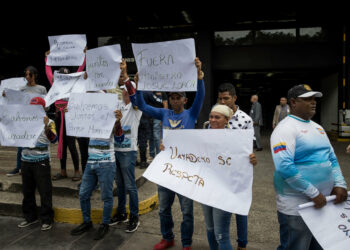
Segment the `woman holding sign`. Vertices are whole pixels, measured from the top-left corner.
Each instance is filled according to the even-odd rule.
[[[59,100],[55,102],[56,112],[56,116],[55,121],[57,128],[59,138],[59,142],[57,156],[60,160],[61,172],[53,176],[52,180],[58,180],[62,179],[67,178],[66,164],[67,158],[67,146],[71,154],[75,172],[72,178],[73,181],[78,181],[81,179],[79,169],[79,157],[76,146],[75,139],[77,139],[79,146],[81,157],[81,161],[82,171],[84,172],[88,157],[88,150],[89,138],[78,138],[66,135],[66,132],[64,118],[64,113],[63,111],[66,107],[68,102],[65,100]],[[48,80],[52,86],[54,81],[51,65],[47,65],[47,58],[50,54],[50,50],[45,53],[45,69]],[[70,70],[64,66],[59,69],[59,73],[64,74],[69,74]],[[86,63],[86,56],[83,63],[78,69],[77,72],[81,72],[84,70]],[[85,47],[84,54],[86,51],[87,47]]]
[[[207,236],[209,244],[211,250],[215,250],[220,248],[220,250],[233,249],[230,240],[230,222],[232,214],[223,210],[206,205],[202,204],[203,211],[207,230]],[[229,121],[233,115],[233,110],[225,105],[218,104],[213,107],[210,114],[209,119],[209,129],[222,129],[229,128]],[[256,165],[257,161],[254,153],[249,156],[250,158],[250,162],[252,165]],[[247,248],[237,247],[242,250]]]
[[[21,89],[22,92],[33,93],[38,94],[38,96],[44,96],[48,93],[45,87],[37,83],[39,74],[37,69],[36,68],[32,66],[28,66],[24,71],[24,75],[27,82],[27,84],[23,87]],[[8,177],[13,176],[20,173],[21,165],[21,158],[22,148],[19,147],[17,153],[17,161],[16,168],[11,171],[7,174]],[[1,94],[5,97],[5,91]]]

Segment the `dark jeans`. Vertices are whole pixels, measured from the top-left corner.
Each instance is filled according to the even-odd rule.
[[[152,124],[152,118],[146,118],[142,116],[140,122],[138,130],[138,140],[140,155],[140,161],[143,162],[147,160],[146,154],[147,146],[148,141],[150,140],[153,132]]]
[[[37,207],[35,197],[35,189],[37,188],[40,195],[41,206],[40,211],[40,218],[43,224],[49,224],[53,222],[54,214],[52,207],[52,192],[51,173],[49,159],[43,161],[37,162],[28,162],[22,161],[21,169],[22,173],[22,187],[23,197],[22,208],[24,217],[28,222],[36,220],[38,218],[37,211]]]
[[[21,154],[23,149],[22,147],[18,147],[17,150],[17,158],[16,167],[16,171],[19,171],[21,168]]]
[[[181,224],[181,236],[182,246],[185,247],[191,246],[192,242],[192,237],[194,228],[193,205],[193,200],[192,200],[170,190],[161,186],[158,186],[159,211],[161,228],[162,238],[168,241],[174,239],[174,235],[172,230],[174,226],[171,209],[173,203],[176,195],[177,195],[180,203],[183,220]]]
[[[138,190],[136,185],[135,176],[135,167],[137,155],[137,151],[129,151],[127,152],[115,152],[116,162],[116,179],[117,189],[118,205],[117,209],[118,213],[126,213],[126,196],[129,192],[129,201],[130,215],[138,216],[139,211],[138,194]]]
[[[280,237],[281,245],[276,249],[295,250],[321,250],[323,249],[316,240],[301,217],[302,216],[298,216],[288,215],[278,212],[278,218],[280,225]]]

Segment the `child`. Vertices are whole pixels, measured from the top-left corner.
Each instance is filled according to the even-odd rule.
[[[41,204],[40,217],[42,225],[41,230],[45,231],[52,228],[54,213],[52,207],[52,189],[49,144],[57,142],[55,123],[46,116],[45,115],[44,120],[45,126],[34,148],[23,148],[21,156],[21,163],[23,195],[22,207],[25,220],[20,223],[18,227],[23,228],[38,222],[37,207],[35,197],[35,189],[37,188],[40,195]],[[30,105],[42,105],[45,110],[45,100],[39,97],[31,98]]]

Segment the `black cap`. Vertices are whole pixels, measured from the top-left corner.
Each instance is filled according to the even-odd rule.
[[[305,84],[301,84],[293,87],[289,90],[287,95],[288,99],[295,98],[305,98],[313,96],[317,97],[321,97],[324,95],[320,92],[314,91],[313,92],[310,86]]]
[[[170,92],[169,91],[168,96],[171,96],[173,94],[177,94],[183,97],[186,97],[186,92]]]

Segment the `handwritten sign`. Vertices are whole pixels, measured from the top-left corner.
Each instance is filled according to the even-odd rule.
[[[118,99],[115,94],[95,93],[71,93],[68,105],[68,111],[65,115],[66,121],[66,126],[67,136],[86,137],[106,139],[110,137],[114,124],[116,120],[114,112],[118,104]]]
[[[17,78],[12,78],[6,79],[1,81],[0,90],[1,94],[5,88],[15,90],[20,90],[27,84],[27,80],[23,77],[15,77]]]
[[[187,130],[164,130],[164,137],[165,151],[160,152],[152,162],[145,172],[143,176],[155,183],[196,201],[217,208],[233,213],[244,215],[248,215],[251,204],[252,194],[253,168],[249,160],[249,156],[252,152],[253,144],[253,131],[247,130],[205,129],[201,130],[185,129]]]
[[[84,50],[86,46],[86,35],[82,35],[71,35],[53,36],[49,36],[48,38],[50,46],[50,53],[47,59],[47,65],[56,66],[79,66],[83,64],[85,55]]]
[[[88,77],[89,82],[88,91],[113,89],[116,88],[120,75],[120,64],[122,60],[121,48],[119,44],[114,45],[101,47],[87,51],[87,66],[86,66]]]
[[[194,63],[195,57],[195,46],[194,39],[184,39],[180,40],[145,44],[139,44],[133,43],[132,47],[139,75],[138,90],[161,91],[168,91],[172,92],[185,91],[197,91],[197,70]]]
[[[34,147],[38,139],[44,128],[44,119],[45,113],[41,105],[0,105],[0,144],[3,146],[28,147]]]
[[[57,70],[54,74],[54,82],[48,93],[45,98],[46,106],[47,107],[49,106],[56,101],[64,98],[68,98],[70,95],[74,86],[78,81],[82,82],[86,81],[83,79],[84,73],[85,72],[78,72],[70,74],[64,74],[58,73]]]
[[[332,202],[335,200],[335,195],[326,197],[327,201],[327,205],[320,209],[316,209],[313,207],[314,203],[310,202],[299,206],[299,213],[302,217],[304,221],[318,242],[324,249],[331,250],[348,250],[350,245],[350,192],[348,192],[348,197],[347,201],[336,205]]]
[[[22,105],[29,105],[32,98],[37,97],[46,98],[44,97],[46,96],[35,93],[27,92],[18,91],[20,90],[4,89],[6,96],[4,99],[6,100],[6,104],[11,105],[17,104]]]

